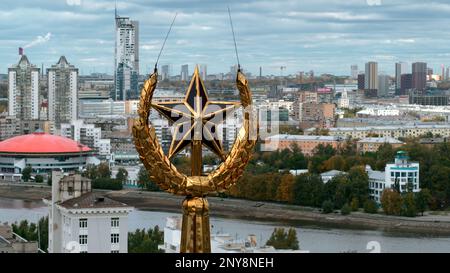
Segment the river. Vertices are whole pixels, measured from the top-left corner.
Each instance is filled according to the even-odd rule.
[[[318,252],[336,253],[352,251],[363,252],[370,252],[367,249],[368,243],[374,241],[379,243],[381,252],[415,252],[419,253],[440,252],[446,252],[450,253],[450,237],[444,237],[428,236],[409,234],[390,233],[379,231],[374,231],[339,229],[327,228],[311,226],[295,226],[300,244],[301,250],[307,250],[313,253]],[[220,232],[229,234],[239,239],[243,239],[250,233],[255,234],[259,242],[266,242],[275,227],[289,227],[282,223],[270,222],[247,221],[240,219],[234,219],[211,217],[212,233]],[[32,222],[36,222],[41,217],[47,215],[47,209],[42,202],[35,202],[12,199],[0,198],[0,223],[7,222],[11,223],[25,219]],[[153,227],[157,225],[161,227],[165,225],[165,217],[179,215],[175,213],[135,210],[129,214],[129,229],[134,230],[138,228],[144,228]]]

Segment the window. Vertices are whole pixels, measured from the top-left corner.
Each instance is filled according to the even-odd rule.
[[[119,250],[111,250],[111,253],[119,253]]]
[[[111,227],[119,227],[119,218],[111,218]]]
[[[119,234],[111,234],[111,242],[112,244],[116,244],[119,243]]]
[[[87,219],[85,218],[81,218],[83,219],[79,219],[79,225],[80,229],[83,228],[87,228]]]
[[[79,235],[79,244],[82,245],[87,245],[87,241],[88,237],[87,236],[89,235]]]

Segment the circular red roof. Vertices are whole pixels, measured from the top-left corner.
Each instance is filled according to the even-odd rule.
[[[45,154],[52,153],[79,153],[80,151],[85,152],[91,151],[91,149],[85,145],[81,145],[77,142],[71,139],[60,136],[58,136],[42,133],[34,133],[32,134],[24,135],[10,138],[6,140],[0,142],[0,153],[41,153]]]

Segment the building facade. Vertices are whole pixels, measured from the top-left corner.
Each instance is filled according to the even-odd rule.
[[[303,129],[312,128],[310,127],[319,128],[329,128],[334,126],[335,122],[335,112],[336,108],[334,103],[303,103],[301,105],[300,126]]]
[[[377,92],[379,87],[378,76],[378,63],[376,62],[367,62],[365,66],[365,88],[364,88],[367,94],[371,94],[376,93],[375,97],[377,96]]]
[[[274,151],[278,150],[291,149],[295,145],[301,150],[303,154],[308,155],[313,155],[315,150],[317,146],[322,145],[326,146],[329,145],[335,149],[339,149],[345,139],[339,137],[331,136],[300,135],[284,135],[283,134],[271,136],[266,138],[261,146],[261,151]]]
[[[377,135],[380,137],[392,137],[398,139],[398,138],[413,137],[418,137],[431,133],[434,135],[439,135],[443,137],[450,137],[450,125],[435,125],[432,124],[428,125],[415,125],[393,126],[382,126],[360,127],[347,127],[329,128],[329,136],[339,136],[345,138],[350,137],[354,139],[360,139],[368,137],[370,135]],[[308,130],[304,133],[313,134],[314,130]]]
[[[48,118],[55,122],[55,126],[59,128],[61,123],[67,123],[77,119],[77,104],[78,100],[77,96],[78,88],[78,69],[74,66],[68,63],[67,59],[63,56],[61,56],[57,64],[48,69],[47,68],[48,90]]]
[[[390,144],[394,149],[398,148],[404,144],[404,143],[394,138],[390,137],[368,137],[370,138],[365,138],[358,141],[357,142],[357,151],[360,153],[373,152],[377,152],[381,145]]]
[[[111,97],[115,100],[125,100],[129,98],[136,98],[139,94],[138,86],[139,66],[139,22],[132,20],[128,17],[124,17],[118,16],[116,11],[115,22],[115,88]]]
[[[412,64],[412,89],[422,92],[426,90],[427,72],[427,64],[422,62],[417,62]]]
[[[181,66],[181,81],[188,81],[189,79],[188,64],[186,64]]]
[[[9,115],[17,118],[20,120],[35,120],[39,119],[39,79],[40,69],[30,63],[26,55],[22,55],[18,64],[8,69],[8,75],[9,85],[8,89],[9,109]]]
[[[43,201],[48,205],[49,213],[49,253],[71,253],[75,252],[88,253],[128,253],[128,214],[134,209],[123,203],[115,201],[98,194],[92,192],[91,183],[90,179],[85,178],[80,175],[71,175],[65,176],[60,172],[53,171],[52,176],[52,197]]]

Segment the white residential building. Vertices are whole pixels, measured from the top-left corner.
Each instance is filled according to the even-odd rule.
[[[22,55],[18,64],[8,69],[9,89],[8,88],[9,111],[9,115],[17,118],[20,120],[35,120],[39,119],[39,77],[40,69],[30,63],[26,55]]]
[[[385,172],[372,170],[370,166],[368,164],[366,167],[366,171],[368,175],[369,179],[369,194],[372,199],[379,204],[380,204],[381,197],[382,193],[386,186],[385,181]]]
[[[366,166],[366,171],[369,177],[369,189],[371,198],[378,203],[380,203],[383,190],[388,188],[397,189],[400,193],[411,192],[420,192],[419,173],[419,163],[414,162],[410,162],[408,157],[404,151],[398,151],[394,163],[386,164],[384,172],[371,170],[370,166]]]
[[[126,204],[115,201],[92,192],[91,189],[91,181],[78,175],[73,175],[65,176],[60,172],[53,171],[52,176],[52,197],[43,201],[48,205],[49,213],[49,253],[76,253],[80,252],[91,253],[128,253],[128,214],[134,209]]]
[[[386,187],[393,188],[397,184],[399,188],[400,192],[405,192],[409,191],[418,192],[420,191],[419,176],[419,163],[409,161],[409,158],[405,152],[399,150],[395,158],[395,163],[387,164],[385,168],[385,173],[386,177],[385,179]]]
[[[77,99],[78,85],[78,69],[68,63],[65,57],[61,56],[57,64],[48,69],[47,68],[48,90],[48,118],[55,122],[55,126],[59,128],[61,123],[69,123],[72,121],[77,119],[77,105],[78,97]]]

